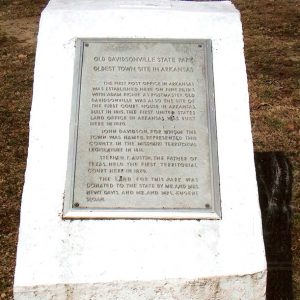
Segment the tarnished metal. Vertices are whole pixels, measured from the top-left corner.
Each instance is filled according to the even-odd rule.
[[[64,218],[135,218],[188,219],[217,219],[221,217],[214,95],[212,57],[212,46],[210,40],[98,39],[82,39],[76,41],[73,102],[70,125],[69,155],[64,207]]]

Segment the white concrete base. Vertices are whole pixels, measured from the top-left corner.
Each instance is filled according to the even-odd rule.
[[[266,265],[254,165],[250,123],[246,72],[244,59],[242,30],[239,13],[229,1],[215,2],[195,2],[163,1],[163,7],[147,5],[143,8],[139,5],[129,9],[123,2],[120,10],[116,1],[52,0],[44,11],[41,19],[36,59],[33,102],[31,114],[29,154],[22,202],[21,219],[14,290],[15,300],[36,299],[107,299],[261,299],[265,299]],[[215,98],[217,114],[218,144],[222,214],[222,220],[185,221],[143,220],[61,220],[66,176],[75,48],[75,37],[108,38],[143,38],[212,39],[214,63]]]
[[[113,300],[117,299],[136,300],[140,299],[151,300],[155,299],[162,300],[176,299],[189,300],[207,300],[218,299],[222,300],[241,299],[265,299],[265,273],[257,273],[257,274],[241,276],[202,279],[194,280],[180,280],[148,281],[144,282],[140,281],[121,281],[93,284],[76,284],[45,286],[32,287],[32,289],[24,288],[16,288],[14,292],[18,295],[17,299],[27,300],[36,299],[48,299],[59,300],[63,299],[82,300]]]

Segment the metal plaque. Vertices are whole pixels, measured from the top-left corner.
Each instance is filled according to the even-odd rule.
[[[64,207],[64,218],[119,218],[216,219],[220,218],[220,206],[219,183],[212,63],[212,48],[210,40],[194,40],[110,39],[77,39],[76,44],[76,51],[73,100],[70,127],[69,155]]]

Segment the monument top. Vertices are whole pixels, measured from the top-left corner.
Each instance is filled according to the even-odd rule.
[[[191,0],[112,0],[90,1],[88,6],[82,1],[60,0],[50,0],[46,10],[53,10],[51,9],[60,10],[70,9],[73,10],[96,10],[100,8],[141,8],[154,8],[158,9],[163,8],[185,9],[191,8],[196,9],[200,6],[202,10],[208,11],[212,9],[215,13],[217,9],[217,11],[224,12],[230,12],[226,7],[230,7],[236,12],[233,5],[230,0],[199,0],[195,1]],[[213,2],[219,2],[217,3],[211,3]]]

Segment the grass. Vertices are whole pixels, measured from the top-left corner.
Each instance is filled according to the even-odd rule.
[[[293,218],[292,241],[293,265],[293,283],[295,299],[300,299],[300,173],[300,65],[300,42],[299,35],[300,13],[300,2],[295,0],[235,0],[234,2],[241,12],[244,33],[246,62],[249,85],[251,115],[254,147],[256,151],[284,151],[290,160],[293,168],[293,192],[292,196]]]

